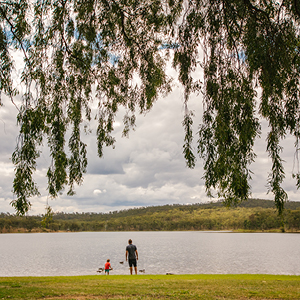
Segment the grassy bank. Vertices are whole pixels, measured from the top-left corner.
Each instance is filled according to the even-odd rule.
[[[52,277],[0,277],[0,299],[76,299],[80,300],[87,299],[300,299],[300,276],[258,275],[145,275],[131,276],[111,275],[107,276],[103,275],[92,276]]]

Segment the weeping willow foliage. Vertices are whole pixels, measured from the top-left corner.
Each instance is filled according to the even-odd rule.
[[[187,108],[190,94],[198,91],[205,108],[198,134],[198,155],[204,159],[204,174],[208,195],[216,190],[219,197],[223,197],[228,205],[247,199],[251,190],[249,182],[251,178],[250,164],[254,161],[253,143],[260,132],[260,118],[268,120],[269,130],[266,149],[273,162],[268,181],[269,192],[273,192],[278,211],[282,212],[287,196],[281,185],[285,175],[281,157],[280,141],[290,134],[295,136],[295,151],[298,152],[300,115],[299,110],[299,69],[300,65],[299,46],[300,3],[296,0],[277,1],[265,0],[98,0],[2,0],[0,4],[0,91],[13,101],[18,91],[13,85],[12,72],[14,65],[11,51],[19,51],[24,56],[24,68],[20,79],[26,88],[18,116],[20,131],[18,142],[12,157],[15,168],[13,191],[17,198],[11,203],[19,214],[25,214],[31,206],[30,198],[39,193],[33,178],[42,143],[46,140],[50,150],[52,161],[47,173],[49,194],[55,198],[67,185],[69,194],[74,194],[74,184],[81,184],[87,165],[87,145],[81,141],[83,122],[91,121],[91,103],[98,102],[98,114],[97,142],[99,156],[103,156],[103,146],[114,146],[113,127],[117,111],[122,105],[126,110],[123,135],[127,135],[135,123],[135,114],[148,112],[159,97],[171,91],[170,79],[166,73],[166,64],[171,61],[183,86],[186,111],[183,126],[186,133],[183,148],[183,152],[188,167],[194,168],[196,157],[191,144],[195,136],[192,131],[193,113]],[[205,78],[195,78],[195,69],[202,67]],[[300,187],[300,173],[295,171],[296,187]],[[261,89],[261,97],[257,98],[257,89]],[[66,140],[67,130],[71,131],[70,138]]]

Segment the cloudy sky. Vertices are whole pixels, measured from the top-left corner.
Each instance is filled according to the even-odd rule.
[[[173,92],[164,98],[160,98],[149,113],[145,115],[138,115],[135,130],[131,132],[129,138],[122,138],[122,125],[123,111],[119,112],[118,119],[115,124],[115,134],[116,140],[115,149],[105,148],[104,157],[100,159],[97,155],[96,138],[95,133],[97,128],[92,128],[92,133],[83,137],[88,146],[88,170],[82,185],[76,188],[76,195],[71,197],[64,193],[54,200],[47,197],[46,183],[47,184],[46,174],[49,162],[49,157],[47,149],[42,153],[38,163],[38,169],[34,178],[38,184],[41,196],[32,199],[32,208],[29,214],[44,214],[47,201],[54,211],[73,212],[105,212],[125,209],[134,207],[162,205],[167,204],[185,204],[205,202],[212,200],[206,196],[204,184],[202,179],[203,173],[202,163],[198,157],[196,168],[191,170],[186,167],[182,152],[184,133],[182,123],[184,113],[183,100],[183,88],[175,82]],[[11,101],[2,95],[3,105],[0,109],[0,136],[1,140],[0,153],[0,212],[6,212],[15,213],[10,203],[14,198],[12,191],[12,185],[14,174],[14,169],[10,159],[15,147],[18,130],[16,123],[17,110]],[[263,133],[256,143],[255,148],[257,155],[256,161],[250,167],[254,174],[251,181],[253,198],[272,199],[272,194],[267,194],[267,181],[271,163],[265,151],[266,146],[265,142],[267,126],[263,121],[262,125]],[[300,191],[296,190],[295,182],[291,175],[294,167],[294,139],[290,137],[282,142],[284,148],[283,157],[285,161],[286,179],[283,185],[287,192],[290,200],[300,201]],[[202,117],[202,97],[194,95],[189,102],[189,108],[195,112],[194,127],[195,134]]]

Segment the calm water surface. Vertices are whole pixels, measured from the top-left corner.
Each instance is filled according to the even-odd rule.
[[[89,275],[96,274],[97,269],[104,266],[106,259],[110,258],[113,269],[112,274],[129,274],[127,263],[120,264],[125,258],[125,249],[129,238],[133,239],[133,243],[137,246],[139,254],[138,269],[145,269],[145,274],[163,274],[170,272],[177,274],[195,274],[199,273],[214,274],[236,274],[247,273],[300,275],[300,234],[260,233],[191,232],[83,232],[79,233],[43,233],[21,234],[0,234],[0,276],[32,276],[65,275]]]

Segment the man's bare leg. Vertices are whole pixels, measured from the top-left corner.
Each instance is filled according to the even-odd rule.
[[[137,267],[135,267],[135,273],[137,276]]]
[[[133,271],[131,266],[130,269],[130,273],[132,276],[132,271]]]

